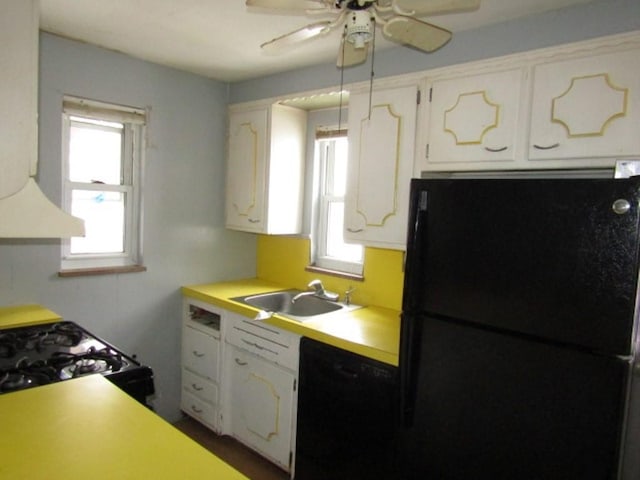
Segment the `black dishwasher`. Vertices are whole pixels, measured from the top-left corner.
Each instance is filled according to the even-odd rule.
[[[300,346],[300,361],[295,472],[295,480],[357,480],[388,479],[393,478],[393,462],[395,445],[397,388],[397,368],[308,338],[302,338]]]

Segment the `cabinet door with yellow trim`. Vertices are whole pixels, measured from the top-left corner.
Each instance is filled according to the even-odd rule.
[[[528,150],[528,160],[567,159],[594,159],[635,156],[640,155],[640,53],[637,49],[560,61],[539,64],[534,67],[531,126]]]
[[[512,168],[519,152],[518,135],[521,112],[524,69],[513,69],[509,70],[436,80],[429,84],[429,108],[424,110],[428,118],[423,122],[428,133],[427,143],[422,153],[426,160],[426,169],[439,171]]]
[[[234,229],[253,232],[262,232],[266,229],[264,212],[266,153],[268,108],[258,109],[231,113],[229,119],[227,172],[226,187],[226,227]]]
[[[346,240],[371,246],[395,249],[405,249],[409,188],[413,171],[417,102],[417,86],[374,90],[370,103],[369,93],[351,94],[349,102],[349,116],[348,127],[349,151],[347,189],[345,200],[345,217],[344,234]]]
[[[231,398],[231,428],[233,436],[289,472],[291,467],[292,451],[292,434],[294,422],[294,397],[295,379],[294,374],[231,345],[227,345],[227,361],[230,368]]]

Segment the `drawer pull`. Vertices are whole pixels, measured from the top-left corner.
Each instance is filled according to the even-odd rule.
[[[205,354],[201,352],[194,350],[192,351],[193,355],[199,358],[203,357]]]
[[[548,146],[543,146],[535,144],[532,146],[536,149],[541,150],[550,150],[558,147],[561,145],[558,143],[553,144]]]
[[[272,354],[277,355],[278,355],[278,352],[263,346],[254,342],[251,342],[244,339],[241,340],[247,345],[256,348],[257,350],[266,351]]]
[[[495,153],[506,151],[508,147],[506,146],[498,148],[484,147],[486,151],[490,152]]]
[[[259,223],[260,221],[260,219],[254,219],[250,218],[247,220],[251,223]]]
[[[237,364],[241,366],[246,366],[248,363],[245,361],[240,360],[239,358],[235,358],[236,365]]]
[[[192,405],[191,408],[192,411],[198,414],[204,413],[203,412],[203,410],[196,407],[197,406]]]
[[[365,229],[359,228],[361,229],[356,229],[348,227],[347,226],[347,231],[351,233],[359,233],[363,231]]]
[[[192,388],[196,391],[202,391],[204,387],[201,387],[194,383],[192,383]]]

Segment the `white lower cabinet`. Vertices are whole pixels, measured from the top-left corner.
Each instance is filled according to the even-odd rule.
[[[222,312],[214,307],[196,300],[185,299],[184,306],[182,337],[182,381],[181,408],[185,413],[201,422],[216,432],[220,432],[219,415],[219,394],[221,347],[220,330]]]
[[[217,433],[232,436],[293,475],[293,460],[295,456],[295,431],[297,407],[297,390],[300,336],[194,299],[185,298],[182,335],[182,379],[181,410]]]
[[[230,312],[225,318],[224,353],[223,405],[224,431],[230,434],[288,472],[293,472],[293,460],[295,452],[295,431],[297,407],[297,389],[300,336],[265,323],[261,323]]]
[[[293,373],[231,345],[226,351],[227,355],[226,362],[229,366],[230,374],[230,391],[231,401],[229,410],[232,435],[288,471],[291,466],[293,452],[292,448],[293,408],[294,392],[296,377]]]

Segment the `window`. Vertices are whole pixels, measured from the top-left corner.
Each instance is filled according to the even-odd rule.
[[[93,269],[128,267],[141,264],[141,234],[140,230],[141,208],[140,181],[142,164],[144,129],[146,118],[144,110],[111,105],[75,98],[65,97],[63,108],[63,173],[64,177],[63,200],[67,211],[85,221],[86,236],[72,238],[63,242],[62,253],[62,270]]]
[[[345,133],[337,135],[335,133],[316,140],[316,155],[319,168],[319,192],[317,206],[318,214],[317,231],[314,236],[316,242],[315,251],[315,265],[319,267],[358,275],[362,274],[363,264],[363,249],[361,245],[345,243],[343,235],[344,213],[344,197],[346,189],[348,150],[348,141]]]

